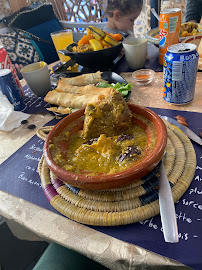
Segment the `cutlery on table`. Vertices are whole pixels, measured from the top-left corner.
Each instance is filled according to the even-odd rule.
[[[202,145],[202,139],[191,130],[187,127],[179,123],[175,120],[169,117],[165,116],[160,116],[161,118],[178,127],[183,133],[192,140],[200,145]]]
[[[155,16],[158,21],[160,21],[160,20],[159,16],[154,8],[151,8],[151,11],[154,16]]]
[[[166,173],[163,162],[162,160],[160,163],[159,191],[159,202],[161,219],[163,230],[165,241],[168,242],[175,243],[179,241],[178,236],[178,231],[174,203],[171,189]],[[161,118],[176,126],[186,135],[192,140],[199,144],[200,145],[202,145],[202,139],[191,130],[185,126],[177,122],[176,120],[166,116],[161,116]]]
[[[174,243],[178,242],[179,241],[178,236],[178,230],[176,218],[175,208],[171,189],[168,178],[167,177],[165,168],[162,160],[161,159],[160,163],[160,167],[159,186],[159,200],[160,212],[161,220],[165,242]]]

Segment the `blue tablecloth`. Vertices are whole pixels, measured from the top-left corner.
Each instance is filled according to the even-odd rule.
[[[202,204],[202,147],[193,142],[197,157],[197,163],[196,172],[191,185],[176,205],[176,210],[179,233],[179,243],[175,244],[165,243],[161,229],[161,223],[159,215],[144,222],[140,222],[133,224],[115,227],[108,227],[88,226],[94,229],[119,239],[139,246],[162,255],[176,260],[195,269],[202,269],[202,258],[201,254],[202,238],[202,217],[201,219]],[[37,165],[42,155],[43,141],[35,135],[24,145],[4,162],[0,166],[0,189],[18,197],[22,198],[44,208],[59,214],[49,203],[45,196],[41,186],[40,178],[37,172]],[[201,129],[202,117],[201,113],[170,110],[162,109],[150,108],[158,114],[165,115],[173,117],[179,114],[187,118],[190,127],[197,135]],[[54,119],[46,125],[52,125],[57,124],[58,120]]]

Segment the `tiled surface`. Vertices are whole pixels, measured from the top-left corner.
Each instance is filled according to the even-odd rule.
[[[6,223],[6,222],[1,223],[2,220],[0,215],[0,269],[3,270],[31,270],[37,262],[45,250],[49,243],[45,242],[36,242],[20,240],[13,235]]]

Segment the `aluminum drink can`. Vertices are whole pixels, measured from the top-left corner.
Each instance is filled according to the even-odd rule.
[[[198,69],[198,62],[199,56],[195,44],[187,43],[181,43],[169,46],[166,54],[165,54],[163,71],[164,77],[164,99],[168,102],[180,105],[190,102],[194,99],[195,88],[197,71]]]
[[[8,98],[9,102],[14,106],[14,110],[19,111],[23,110],[25,107],[25,106],[19,87],[18,87],[10,69],[1,69],[0,72],[0,89],[3,94],[4,95]]]
[[[160,11],[159,31],[159,64],[163,65],[164,60],[164,56],[167,51],[167,48],[171,45],[179,43],[179,39],[181,23],[181,9],[177,8],[171,8],[173,9],[168,9],[161,12]]]
[[[4,45],[0,45],[0,69],[10,69],[12,73],[17,85],[20,90],[22,97],[24,97],[25,96],[19,79],[16,72],[15,68],[12,63],[6,51],[3,46]]]

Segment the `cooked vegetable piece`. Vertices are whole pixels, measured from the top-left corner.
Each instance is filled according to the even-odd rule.
[[[106,35],[106,34],[103,30],[93,26],[89,26],[86,30],[87,30],[87,34],[90,34],[91,35],[97,40],[103,39]]]
[[[88,34],[83,36],[78,42],[78,44],[79,46],[83,44],[89,44],[89,40],[93,39],[93,37],[89,32]]]
[[[121,34],[119,33],[115,34],[111,33],[108,33],[104,31],[103,30],[93,26],[89,26],[86,30],[87,31],[87,35],[85,35],[78,41],[78,45],[76,45],[73,49],[74,52],[80,52],[95,51],[104,49],[109,48],[118,44],[123,38]]]
[[[113,38],[108,35],[104,38],[103,44],[105,45],[109,45],[114,46],[118,44],[118,41],[114,40]]]
[[[123,38],[121,34],[119,33],[116,34],[110,33],[107,34],[113,38],[113,39],[117,41],[121,41]]]
[[[92,47],[94,51],[102,50],[103,48],[101,44],[98,40],[94,39],[90,39],[92,40],[89,40],[90,44]]]

